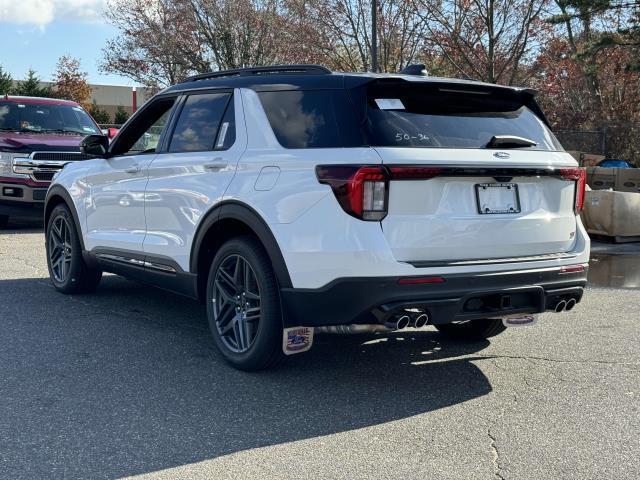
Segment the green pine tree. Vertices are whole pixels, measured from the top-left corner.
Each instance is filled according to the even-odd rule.
[[[128,119],[129,115],[124,108],[120,105],[117,108],[114,119],[114,123],[117,124],[121,125],[125,123]]]
[[[93,100],[91,107],[89,112],[95,121],[99,124],[107,124],[111,123],[110,116],[106,110],[98,106],[95,100]]]
[[[0,64],[0,95],[6,95],[12,93],[13,89],[13,81],[12,77],[9,72],[5,72]]]
[[[36,97],[52,97],[52,91],[50,87],[41,87],[41,80],[33,69],[29,69],[26,80],[20,81],[14,91],[16,95]]]

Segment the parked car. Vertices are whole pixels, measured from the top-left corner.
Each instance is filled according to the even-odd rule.
[[[499,334],[509,325],[530,324],[537,313],[571,310],[583,296],[589,256],[589,239],[580,221],[586,174],[556,140],[530,90],[476,82],[414,75],[333,73],[323,67],[298,65],[242,69],[200,75],[160,92],[135,114],[110,145],[104,136],[90,135],[82,143],[83,152],[98,158],[68,165],[55,179],[46,199],[46,240],[49,274],[56,289],[64,294],[94,291],[104,270],[143,281],[204,301],[214,341],[224,358],[237,368],[252,370],[270,367],[285,355],[309,350],[316,332],[394,331],[431,325],[456,340],[478,340]],[[138,192],[137,201],[120,201],[131,192]]]
[[[609,168],[635,168],[632,164],[625,160],[617,159],[605,159],[600,161],[597,165],[598,167]]]
[[[90,158],[79,151],[79,143],[85,136],[100,133],[98,126],[88,113],[77,103],[64,100],[45,98],[10,96],[0,97],[0,227],[5,226],[11,216],[42,218],[46,192],[53,176],[57,172],[68,162]]]

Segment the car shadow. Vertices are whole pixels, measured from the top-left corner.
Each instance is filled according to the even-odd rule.
[[[15,218],[10,218],[8,225],[4,227],[0,227],[0,236],[4,235],[13,234],[19,234],[36,233],[43,232],[43,220],[39,220]]]
[[[463,345],[447,342],[434,331],[365,336],[319,336],[311,352],[291,357],[277,369],[256,373],[238,372],[224,363],[212,346],[202,304],[113,276],[107,276],[96,294],[81,296],[62,296],[53,290],[47,279],[0,280],[0,432],[0,469],[10,478],[78,478],[117,477],[145,473],[218,457],[230,453],[362,428],[429,412],[486,395],[492,390],[488,379],[473,362],[481,358],[471,355],[489,345],[489,341]]]

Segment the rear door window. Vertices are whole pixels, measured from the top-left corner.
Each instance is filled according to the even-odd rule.
[[[224,118],[227,123],[224,129],[224,138],[218,140],[218,132],[221,126],[227,105],[231,105],[231,93],[191,94],[186,100],[176,124],[169,146],[169,152],[182,152],[205,151],[216,149],[223,149],[228,144],[228,140],[235,136],[235,126],[230,117]],[[216,147],[219,142],[221,147]],[[229,130],[234,130],[233,134]]]

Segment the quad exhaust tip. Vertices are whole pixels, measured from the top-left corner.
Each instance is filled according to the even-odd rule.
[[[428,322],[429,320],[429,316],[425,313],[418,315],[416,319],[415,318],[414,326],[417,328],[421,328],[425,326]]]
[[[410,319],[408,315],[403,315],[398,318],[398,319],[396,323],[396,329],[400,330],[408,327],[410,322]]]
[[[558,302],[555,307],[555,312],[559,313],[566,309],[567,303],[565,300],[562,300]],[[575,304],[575,299],[574,302]]]
[[[569,311],[573,309],[577,302],[576,302],[575,298],[570,298],[566,303],[565,307],[565,311]]]

